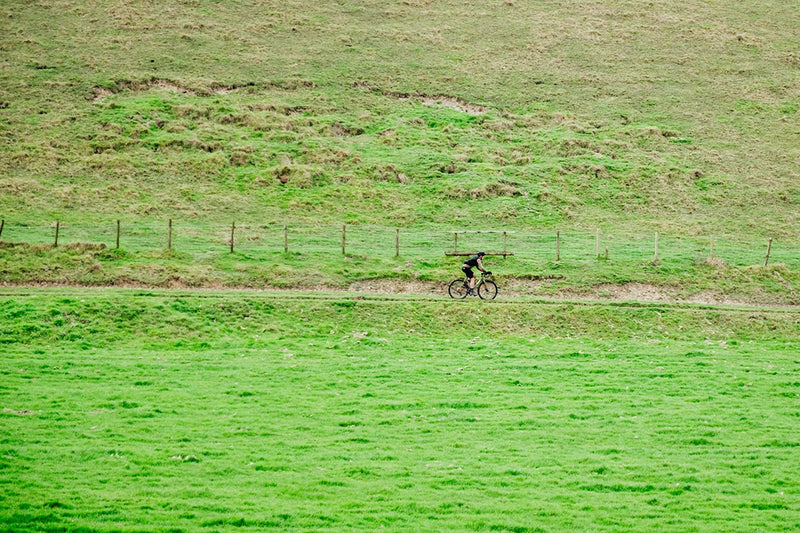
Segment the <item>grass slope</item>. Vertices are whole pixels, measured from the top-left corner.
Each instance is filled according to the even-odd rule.
[[[0,45],[5,59],[0,74],[2,177],[0,184],[0,215],[24,221],[159,217],[295,219],[414,224],[493,220],[510,226],[605,223],[637,228],[642,224],[706,233],[710,230],[782,236],[797,235],[797,110],[799,106],[798,13],[783,2],[663,2],[645,7],[623,2],[491,2],[475,5],[458,2],[344,2],[334,5],[301,2],[75,3],[10,1],[4,4]]]
[[[2,437],[0,441],[0,531],[105,531],[422,530],[479,531],[649,530],[672,531],[796,530],[800,524],[796,423],[798,315],[781,311],[709,308],[396,302],[285,294],[63,291],[5,291],[0,306]]]
[[[408,249],[394,258],[393,232],[358,241],[363,232],[357,225],[348,231],[355,252],[343,256],[336,241],[342,228],[336,228],[323,239],[300,236],[292,240],[291,248],[310,249],[302,251],[279,252],[282,242],[245,241],[235,253],[226,252],[224,243],[207,241],[196,247],[186,238],[176,244],[178,250],[152,249],[115,249],[102,245],[72,243],[53,248],[51,244],[0,244],[0,280],[8,285],[57,285],[280,289],[364,289],[371,284],[392,295],[413,288],[413,292],[446,295],[446,284],[455,277],[461,277],[459,257],[444,257],[443,251],[453,246],[445,232],[424,231],[401,237]],[[643,246],[637,250],[623,242],[612,246],[610,259],[590,257],[595,242],[588,237],[576,247],[575,240],[564,234],[561,262],[552,257],[554,242],[527,240],[521,235],[511,247],[518,255],[503,259],[495,256],[486,258],[484,266],[495,273],[502,298],[522,296],[615,298],[627,288],[640,286],[658,294],[658,300],[781,304],[800,305],[800,273],[794,249],[775,249],[771,265],[761,266],[758,251],[743,249],[747,253],[727,255],[731,262],[709,258],[691,242],[661,240],[663,259],[654,263]],[[495,236],[483,243],[490,248],[499,239]],[[724,253],[717,244],[716,254]],[[185,235],[184,228],[175,231]]]

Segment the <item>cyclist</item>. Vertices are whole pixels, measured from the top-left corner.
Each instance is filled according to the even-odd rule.
[[[476,282],[475,276],[472,268],[477,267],[479,270],[487,275],[491,275],[491,272],[484,269],[482,262],[482,258],[486,255],[486,252],[480,251],[477,254],[471,257],[464,262],[461,269],[469,280],[469,295],[476,295],[474,290]]]

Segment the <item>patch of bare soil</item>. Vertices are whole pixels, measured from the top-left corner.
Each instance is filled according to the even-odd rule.
[[[598,285],[593,288],[593,293],[594,297],[621,301],[663,302],[672,301],[678,299],[674,290],[643,283],[627,283],[622,285],[610,284],[604,284]]]
[[[751,301],[743,301],[726,295],[716,294],[710,291],[702,291],[685,299],[686,303],[710,304],[719,305],[735,305],[758,304],[770,304],[774,303],[769,297],[755,298]]]
[[[782,303],[766,297],[757,299],[738,299],[708,291],[703,291],[687,297],[675,289],[642,283],[627,283],[623,284],[603,284],[583,289],[563,289],[554,297],[569,299],[585,299],[602,301],[625,302],[680,303],[688,303],[712,305],[774,305]]]
[[[427,282],[407,280],[393,280],[377,279],[355,282],[350,284],[348,290],[352,292],[356,292],[372,294],[401,294],[405,295],[422,294],[445,294],[447,289],[447,284],[438,282]]]
[[[297,90],[303,88],[313,88],[316,84],[307,80],[286,80],[278,82],[268,82],[261,83],[249,82],[238,84],[231,84],[213,83],[204,87],[193,87],[167,79],[153,77],[145,80],[119,80],[111,88],[96,86],[93,90],[93,101],[100,102],[112,95],[125,91],[143,92],[155,88],[178,93],[201,97],[230,94],[245,88],[255,87],[266,88],[274,88],[288,90]]]
[[[107,88],[103,87],[95,87],[93,91],[93,95],[92,100],[96,102],[101,102],[115,93],[111,90]]]
[[[570,290],[560,291],[564,298],[586,298],[604,301],[628,302],[685,303],[713,305],[773,305],[790,307],[794,304],[789,304],[765,293],[747,297],[737,297],[706,290],[687,296],[677,289],[642,283],[627,283],[623,284],[603,284],[580,291]]]
[[[172,92],[197,96],[198,93],[194,90],[166,79],[154,78],[147,80],[123,80],[116,83],[112,88],[102,87],[95,87],[93,94],[93,101],[100,102],[113,95],[123,91],[133,91],[138,92],[145,91],[156,88]]]
[[[420,93],[404,93],[387,90],[372,86],[365,82],[360,82],[355,84],[355,88],[359,89],[372,91],[381,94],[385,96],[403,100],[413,99],[417,99],[426,106],[438,106],[445,107],[468,114],[477,116],[488,112],[490,108],[476,104],[471,103],[459,98],[443,95],[428,95]]]
[[[488,108],[467,102],[463,100],[446,96],[440,96],[436,97],[421,97],[421,101],[424,105],[431,106],[439,106],[444,107],[475,116],[481,115],[488,112]]]

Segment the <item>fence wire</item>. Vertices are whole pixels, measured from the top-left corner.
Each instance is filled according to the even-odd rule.
[[[747,241],[735,236],[713,236],[703,237],[572,230],[529,232],[514,231],[478,232],[460,231],[456,233],[445,228],[417,227],[401,228],[371,225],[301,224],[206,224],[195,221],[154,222],[150,221],[88,225],[57,223],[35,225],[15,223],[5,220],[0,238],[1,242],[48,246],[66,246],[77,243],[100,244],[133,252],[171,249],[178,252],[201,256],[233,252],[255,256],[285,252],[308,254],[342,254],[378,258],[404,257],[431,261],[448,254],[484,251],[491,253],[509,252],[519,260],[549,262],[589,262],[607,258],[612,261],[640,263],[657,260],[678,265],[709,260],[719,260],[734,266],[764,265],[768,258],[769,264],[783,264],[789,267],[800,267],[800,247],[796,243]]]

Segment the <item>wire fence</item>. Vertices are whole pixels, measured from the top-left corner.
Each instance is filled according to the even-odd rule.
[[[56,222],[45,224],[15,224],[2,220],[0,224],[0,242],[52,246],[68,246],[75,243],[88,243],[135,252],[164,249],[201,256],[235,252],[255,256],[274,253],[337,254],[371,257],[411,257],[432,261],[446,254],[459,256],[480,250],[493,254],[508,254],[525,261],[576,262],[604,259],[621,262],[659,262],[677,265],[713,259],[737,266],[781,264],[791,268],[800,268],[800,245],[764,239],[762,243],[733,236],[679,236],[659,233],[639,234],[623,232],[568,230],[528,232],[522,231],[475,231],[425,227],[402,228],[370,225],[296,224],[205,224],[195,221],[169,221],[113,222],[103,225],[85,225]]]

